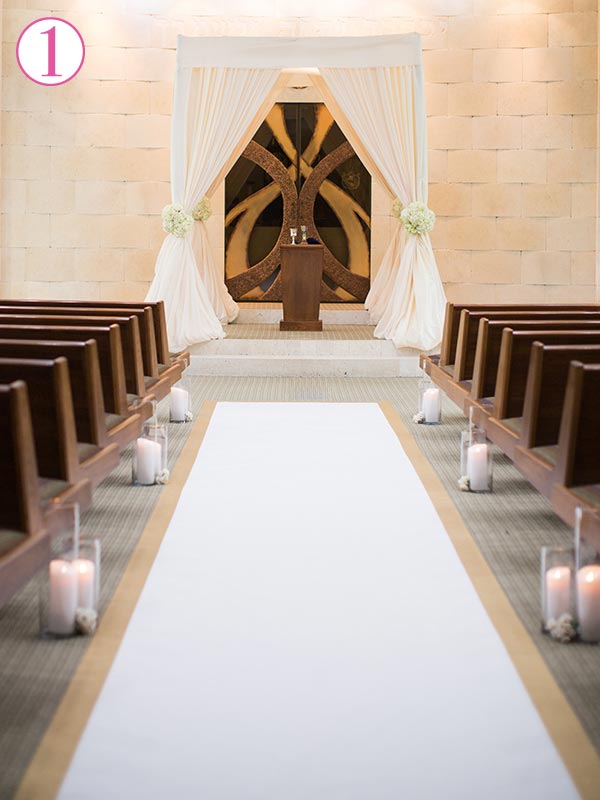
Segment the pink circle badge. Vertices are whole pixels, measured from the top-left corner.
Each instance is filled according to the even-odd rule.
[[[82,36],[75,26],[61,18],[45,17],[34,21],[24,28],[19,37],[16,48],[17,61],[23,73],[31,80],[42,85],[61,85],[75,77],[83,65],[85,54],[85,46]]]

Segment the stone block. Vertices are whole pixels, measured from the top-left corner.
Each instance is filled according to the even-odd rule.
[[[131,148],[167,148],[170,143],[170,138],[171,118],[167,116],[153,115],[131,115],[126,117],[126,147]]]
[[[590,45],[597,44],[597,13],[592,13],[579,12],[573,13],[553,14],[549,16],[548,39],[550,46],[567,46]]]
[[[528,184],[523,187],[524,207],[524,217],[560,217],[569,216],[571,212],[571,192],[569,184]]]
[[[591,217],[596,216],[597,210],[597,187],[595,183],[589,183],[585,184],[571,184],[571,195],[572,199],[571,208],[571,217]]]
[[[575,47],[573,50],[573,68],[574,76],[579,79],[587,79],[596,80],[598,73],[598,55],[596,45],[589,47]]]
[[[428,205],[434,210],[437,215],[444,216],[470,216],[473,210],[472,205],[472,187],[467,184],[447,184],[432,184],[429,188],[429,201]]]
[[[168,182],[147,181],[145,182],[135,182],[127,183],[126,188],[126,214],[151,214],[156,215],[160,214],[164,206],[171,202],[170,185]]]
[[[499,30],[498,44],[500,48],[534,48],[547,46],[548,32],[548,17],[544,14],[522,14],[498,16]]]
[[[108,214],[120,214],[125,212],[125,184],[120,181],[86,181],[76,183],[75,196],[77,213],[84,214],[95,214],[99,215]]]
[[[93,214],[84,215],[78,214],[70,214],[68,215],[54,215],[50,218],[51,222],[51,237],[50,242],[52,247],[65,248],[73,247],[96,248],[100,246],[101,230],[101,223],[104,218]]]
[[[548,83],[548,111],[549,115],[571,114],[575,115],[596,113],[597,103],[597,88],[596,81],[588,80]]]
[[[509,218],[498,218],[497,223],[497,245],[500,250],[545,250],[546,238],[546,225],[545,220]]]
[[[574,77],[573,62],[573,49],[569,47],[541,47],[526,49],[523,54],[523,77],[525,81],[539,82],[544,81],[565,81],[570,80]]]
[[[74,278],[79,281],[100,283],[122,281],[124,280],[124,262],[123,251],[115,248],[91,249],[73,248]]]
[[[58,112],[32,112],[27,115],[26,144],[31,145],[72,146],[75,140],[75,115]]]
[[[438,117],[429,116],[427,121],[428,131],[428,143],[430,147],[443,150],[462,149],[468,148],[472,143],[472,136],[473,120],[468,117],[450,117],[446,116]]]
[[[442,282],[445,283],[469,283],[471,275],[471,265],[473,252],[469,251],[465,251],[438,249],[435,253],[436,262]]]
[[[521,252],[509,251],[496,251],[473,253],[471,279],[472,283],[506,284],[521,283]]]
[[[50,243],[50,218],[48,214],[38,214],[28,213],[24,214],[14,213],[5,213],[3,217],[3,245],[8,248],[41,247],[48,247]]]
[[[494,250],[496,246],[496,220],[492,218],[476,217],[460,218],[448,219],[446,225],[446,248],[454,250]]]
[[[26,281],[46,281],[54,283],[65,281],[71,281],[75,279],[73,260],[73,250],[69,248],[39,247],[26,249]]]
[[[495,114],[497,110],[498,87],[496,83],[461,83],[448,86],[448,113],[452,116],[482,116]]]
[[[423,68],[425,80],[431,83],[459,83],[471,80],[473,72],[473,52],[469,50],[432,50],[423,53]]]
[[[522,49],[500,49],[478,50],[473,52],[473,81],[478,82],[514,82],[521,81],[523,76]]]
[[[554,286],[548,285],[544,287],[544,302],[551,303],[573,303],[584,304],[590,302],[590,290],[589,286],[579,286],[575,285],[559,286]]]
[[[463,151],[449,151],[448,156],[448,181],[452,183],[490,183],[495,182],[497,175],[497,155],[495,151],[479,150],[465,150]]]
[[[27,210],[32,213],[47,214],[72,214],[75,208],[75,194],[73,181],[53,180],[26,181],[26,198]]]
[[[485,16],[470,16],[466,15],[451,17],[448,21],[448,31],[447,46],[452,49],[468,48],[473,49],[492,49],[498,47],[498,36],[499,20],[495,15]]]
[[[555,116],[531,116],[523,118],[523,147],[530,150],[541,149],[567,149],[571,147],[572,141],[572,129],[573,121],[571,116]],[[576,119],[587,119],[587,116]]]
[[[547,181],[553,183],[574,183],[581,182],[586,183],[595,182],[597,178],[596,150],[588,150],[548,151],[548,160]]]
[[[520,184],[480,184],[473,186],[473,215],[479,217],[520,217],[522,212],[522,188]]]
[[[583,115],[573,117],[573,140],[572,144],[574,149],[580,149],[595,148],[597,139],[597,124],[598,126],[597,116],[595,115]]]
[[[515,150],[511,151],[499,151],[497,155],[498,161],[498,183],[543,183],[546,179],[546,152],[533,150]]]
[[[75,143],[77,147],[125,147],[125,124],[126,116],[117,114],[76,114]]]
[[[597,231],[594,218],[580,218],[578,219],[548,219],[547,224],[547,249],[553,251],[589,251],[595,248]]]
[[[596,251],[588,252],[575,252],[571,253],[571,275],[570,280],[572,284],[580,285],[595,286],[597,282],[598,269]]]
[[[18,179],[37,180],[48,179],[50,175],[50,147],[44,146],[36,146],[2,145],[2,179],[8,179],[13,178]]]
[[[155,219],[150,217],[137,215],[122,215],[120,216],[107,216],[99,217],[100,223],[100,246],[108,248],[121,248],[146,249],[151,241],[152,229]],[[159,222],[158,226],[161,240],[164,236]]]
[[[522,254],[522,262],[523,282],[527,284],[564,284],[570,282],[570,254],[562,252],[543,252],[528,252]]]
[[[547,87],[544,83],[523,82],[519,83],[504,83],[498,85],[498,115],[520,115],[527,116],[546,113],[547,105]]]
[[[480,150],[493,149],[502,149],[509,150],[520,149],[522,142],[522,122],[520,117],[503,116],[492,116],[490,117],[478,117],[473,119],[473,147]]]
[[[433,183],[445,183],[448,179],[448,152],[441,150],[429,150],[428,165],[429,180]]]

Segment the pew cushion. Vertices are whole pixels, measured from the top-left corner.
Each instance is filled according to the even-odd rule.
[[[2,529],[0,532],[0,556],[3,555],[13,549],[26,540],[27,534],[17,531]]]
[[[81,442],[77,442],[77,446],[78,458],[80,463],[90,458],[100,451],[101,448],[93,444],[89,443]]]
[[[587,504],[600,508],[600,484],[591,484],[589,485],[568,487],[570,492],[578,497]]]
[[[521,431],[522,421],[522,417],[518,417],[514,418],[504,418],[501,423],[507,428],[512,431],[516,434],[519,435]]]
[[[107,413],[105,415],[106,426],[109,431],[119,425],[127,419],[127,417],[115,414]]]
[[[548,446],[543,446],[532,448],[531,451],[535,456],[541,460],[548,462],[549,465],[555,466],[557,461],[558,449],[557,445],[552,445]]]
[[[40,478],[40,499],[43,507],[45,506],[52,501],[52,500],[68,490],[72,486],[68,482],[57,479],[44,478]]]

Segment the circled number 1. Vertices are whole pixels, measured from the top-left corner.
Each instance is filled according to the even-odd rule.
[[[43,77],[60,77],[61,73],[56,73],[56,25],[45,31],[41,32],[41,35],[48,35],[48,72],[44,73]]]

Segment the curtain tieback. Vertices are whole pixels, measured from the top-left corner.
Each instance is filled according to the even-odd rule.
[[[435,213],[423,203],[419,201],[414,201],[404,206],[400,198],[396,198],[392,206],[392,214],[401,222],[408,234],[415,235],[424,235],[429,233],[433,230],[435,223]]]
[[[189,215],[181,204],[168,204],[163,208],[161,216],[163,230],[167,233],[171,234],[179,238],[184,238],[190,231],[195,221],[201,221],[205,222],[212,215],[211,206],[208,197],[204,196],[194,208]]]

